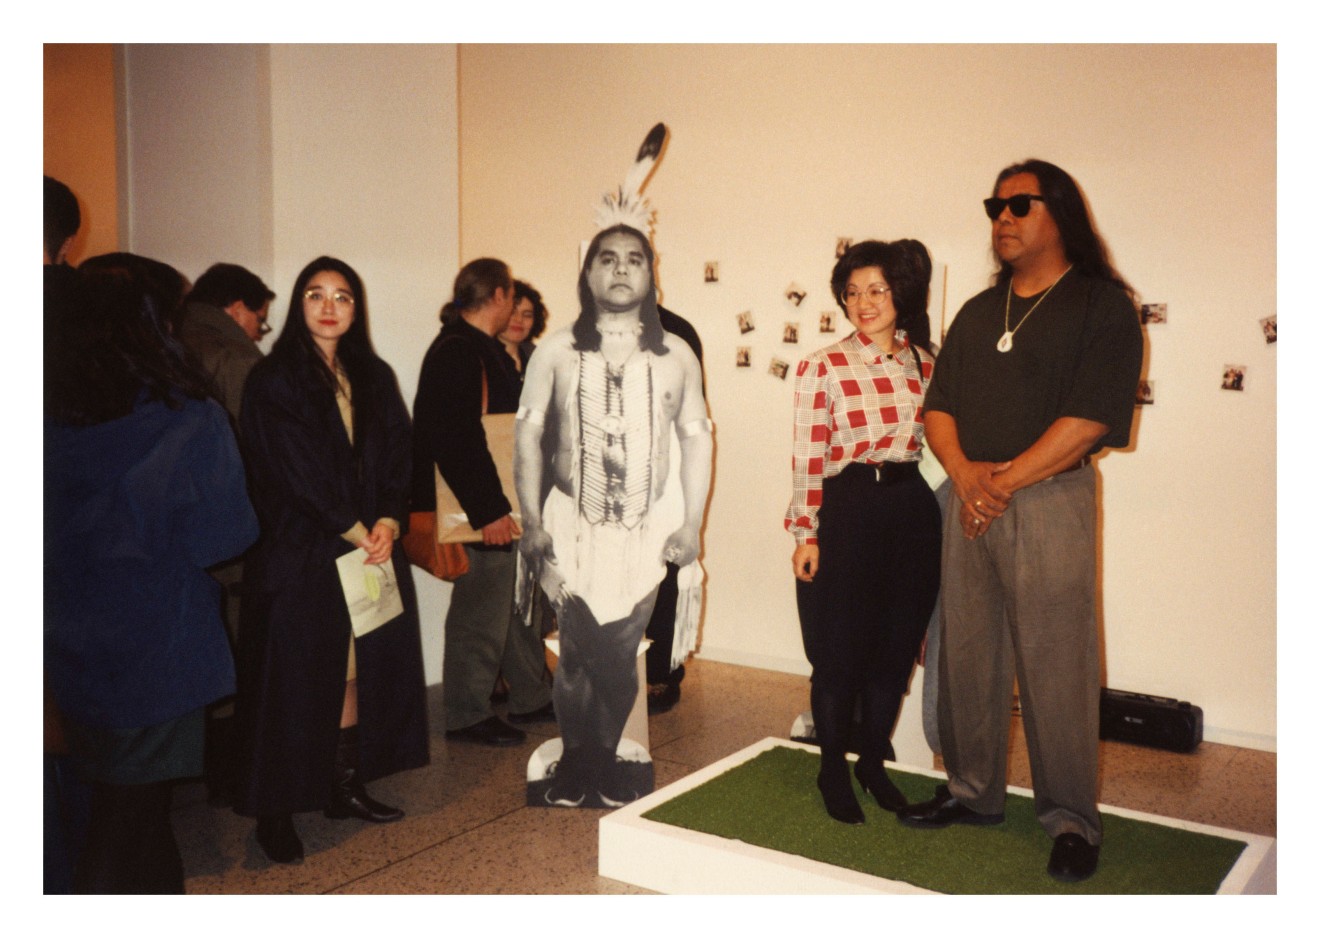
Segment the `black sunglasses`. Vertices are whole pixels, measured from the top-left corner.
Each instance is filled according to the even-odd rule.
[[[1044,196],[1035,194],[1018,194],[1006,199],[995,197],[985,199],[983,203],[988,217],[993,221],[998,219],[1006,206],[1010,209],[1013,215],[1020,218],[1027,216],[1030,211],[1030,204],[1033,200],[1045,202]]]

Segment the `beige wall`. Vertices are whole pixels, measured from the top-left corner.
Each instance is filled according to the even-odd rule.
[[[1001,166],[1031,155],[1057,162],[1079,178],[1120,268],[1149,302],[1168,302],[1170,322],[1149,330],[1148,376],[1155,381],[1157,404],[1141,412],[1135,448],[1104,457],[1103,614],[1108,686],[1191,700],[1205,708],[1209,738],[1273,749],[1275,730],[1275,347],[1265,347],[1256,319],[1275,312],[1275,54],[1272,46],[1033,46],[1029,57],[986,46],[462,46],[460,48],[462,256],[496,253],[545,293],[556,329],[572,322],[577,245],[593,233],[591,207],[605,189],[617,184],[647,129],[658,119],[671,125],[671,143],[647,191],[659,213],[655,240],[663,301],[696,324],[706,347],[710,406],[717,428],[717,465],[705,539],[708,595],[701,654],[725,660],[805,671],[794,607],[789,538],[781,523],[789,492],[791,386],[764,373],[771,354],[792,360],[828,339],[816,333],[837,237],[920,237],[948,270],[948,316],[987,282],[992,269],[981,205]],[[1233,394],[1217,387],[1224,363],[1248,365],[1247,391]],[[796,311],[781,298],[790,280],[806,286],[809,298]],[[760,328],[740,339],[733,316],[752,309]],[[801,346],[780,342],[784,321],[803,321]],[[734,370],[734,348],[751,344],[754,368]],[[702,283],[702,263],[719,260],[721,283]]]
[[[111,44],[45,44],[43,48],[44,69],[43,92],[43,172],[65,183],[78,198],[83,224],[68,257],[73,265],[86,258],[119,249],[114,48]]]

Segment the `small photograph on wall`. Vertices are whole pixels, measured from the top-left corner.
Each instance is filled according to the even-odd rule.
[[[1225,390],[1240,391],[1244,390],[1244,385],[1246,366],[1242,365],[1229,364],[1224,366],[1223,374],[1221,384],[1221,388]]]
[[[785,289],[785,297],[793,306],[799,306],[806,296],[806,292],[804,288],[796,282],[792,282]]]
[[[1263,332],[1266,344],[1274,344],[1277,340],[1277,331],[1276,316],[1272,315],[1259,321]]]
[[[1144,379],[1139,381],[1137,390],[1136,403],[1138,406],[1151,405],[1155,404],[1154,394],[1153,381]]]
[[[835,255],[836,259],[841,258],[853,244],[853,238],[840,236],[836,240]]]
[[[769,373],[774,376],[782,380],[786,379],[790,365],[787,361],[777,358],[772,358],[769,367]]]
[[[719,266],[718,261],[706,261],[704,267],[704,283],[717,283],[719,280]]]
[[[1142,325],[1153,324],[1163,324],[1167,322],[1167,303],[1151,303],[1141,305],[1140,317]]]
[[[751,365],[751,348],[748,346],[738,346],[736,349],[736,367],[741,368],[749,368]]]
[[[737,321],[739,330],[741,334],[746,334],[754,330],[755,326],[752,313],[748,310],[737,314]]]
[[[830,310],[825,310],[820,313],[819,328],[819,332],[823,334],[834,333],[835,329],[834,311]]]
[[[796,322],[784,322],[783,339],[784,343],[796,344],[799,340],[799,324]]]

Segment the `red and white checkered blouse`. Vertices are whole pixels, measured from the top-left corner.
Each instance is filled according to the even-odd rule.
[[[895,336],[902,347],[892,358],[860,332],[815,352],[798,364],[795,387],[793,462],[793,496],[784,521],[798,544],[815,544],[823,479],[837,475],[850,463],[910,462],[920,460],[924,428],[923,400],[933,370],[934,356],[923,349],[920,354],[920,374],[905,333],[900,329]]]

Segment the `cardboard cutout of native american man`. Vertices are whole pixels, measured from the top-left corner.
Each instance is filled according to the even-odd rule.
[[[699,362],[687,343],[661,329],[654,278],[654,253],[648,238],[651,210],[639,193],[663,145],[666,128],[658,124],[648,137],[626,182],[597,215],[602,229],[587,248],[577,287],[582,311],[573,326],[544,340],[529,361],[515,429],[515,481],[522,508],[520,604],[538,581],[557,611],[560,656],[552,695],[562,737],[544,745],[529,767],[528,804],[570,807],[619,806],[655,789],[649,756],[637,740],[623,739],[624,727],[638,699],[638,653],[668,561],[680,567],[674,660],[682,661],[693,648],[701,605],[700,532],[710,482],[712,442]]]

